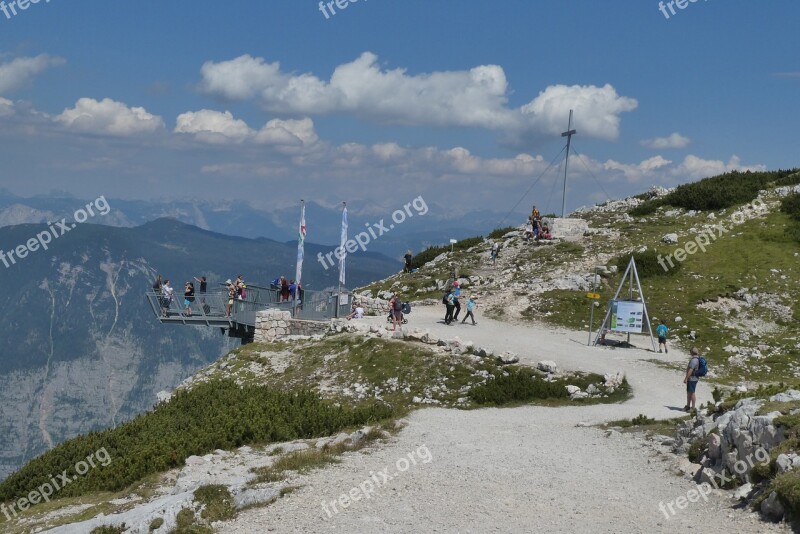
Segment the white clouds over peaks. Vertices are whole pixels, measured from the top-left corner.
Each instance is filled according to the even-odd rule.
[[[574,109],[576,120],[573,126],[579,125],[582,134],[603,139],[615,140],[619,134],[620,113],[633,111],[639,105],[635,99],[619,96],[613,86],[607,84],[602,87],[572,85],[574,86],[557,85],[549,87],[543,91],[532,101],[521,108],[523,115],[528,119],[536,131],[548,134],[557,134],[566,130],[566,117],[565,110]]]
[[[275,119],[271,120],[259,131],[252,130],[243,120],[235,119],[229,111],[221,112],[205,109],[195,112],[187,112],[178,116],[176,122],[175,133],[194,134],[199,141],[218,144],[250,142],[258,144],[273,145],[278,145],[286,147],[301,147],[315,144],[318,140],[313,121],[309,118],[297,120],[287,120]]]
[[[195,134],[200,141],[214,143],[241,142],[253,135],[252,131],[244,121],[235,119],[229,111],[221,112],[205,109],[195,112],[186,112],[177,117],[174,132]]]
[[[683,136],[677,132],[670,134],[670,136],[644,140],[640,143],[646,147],[659,150],[668,149],[679,149],[684,148],[690,144],[691,140],[687,137]]]
[[[106,98],[101,101],[89,98],[81,98],[76,103],[75,107],[66,109],[54,119],[69,129],[81,132],[96,134],[107,134],[121,136],[152,133],[164,128],[163,120],[159,117],[151,114],[141,107],[135,107],[131,108],[122,103]]]
[[[49,56],[48,54],[42,54],[35,57],[31,57],[17,58],[7,63],[0,64],[0,95],[6,94],[26,85],[38,74],[51,67],[63,65],[66,61],[62,58]]]
[[[368,121],[417,126],[452,127],[476,127],[504,131],[515,134],[560,132],[564,128],[567,111],[574,108],[580,117],[581,130],[585,135],[607,139],[616,139],[619,129],[619,114],[635,109],[638,104],[635,99],[619,96],[613,86],[552,86],[545,89],[534,100],[518,109],[508,107],[508,82],[502,66],[484,65],[461,71],[446,71],[409,75],[405,69],[384,70],[380,68],[376,54],[365,52],[354,61],[337,66],[328,82],[308,73],[300,75],[282,72],[279,63],[266,63],[264,59],[246,55],[227,61],[206,63],[202,66],[200,87],[206,93],[232,100],[256,100],[266,111],[307,115],[334,113],[349,113]]]
[[[705,160],[696,156],[688,155],[684,160],[673,172],[674,175],[684,180],[695,180],[711,176],[722,174],[733,171],[766,171],[766,165],[760,165],[742,166],[739,156],[733,155],[727,163],[720,160]]]
[[[0,117],[4,117],[12,115],[15,113],[14,106],[13,102],[0,96]]]

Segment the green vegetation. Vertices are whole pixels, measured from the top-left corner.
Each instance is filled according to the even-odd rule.
[[[420,268],[433,259],[443,253],[451,251],[451,245],[442,245],[428,248],[414,256],[412,260],[412,268]],[[452,246],[454,252],[468,249],[484,242],[484,238],[480,235],[475,237],[467,238],[460,240]]]
[[[652,214],[657,207],[667,205],[688,210],[713,211],[727,208],[749,202],[756,198],[760,190],[773,186],[794,185],[800,182],[800,169],[793,169],[764,172],[737,171],[711,177],[695,182],[678,186],[674,191],[663,197],[647,201],[632,209],[629,213],[634,216],[642,216]]]
[[[370,402],[355,406],[336,406],[304,388],[289,393],[268,387],[250,385],[240,386],[231,380],[221,380],[199,385],[189,391],[178,391],[169,403],[160,404],[154,410],[116,428],[83,436],[67,441],[32,461],[0,484],[0,501],[16,500],[49,481],[53,473],[73,472],[73,466],[104,446],[112,460],[108,467],[97,466],[82,477],[77,477],[59,493],[58,497],[76,496],[95,491],[117,491],[150,474],[181,466],[186,458],[192,455],[202,455],[217,449],[233,449],[246,444],[275,442],[330,435],[345,428],[383,420],[394,415],[392,409],[384,403]]]
[[[659,254],[653,250],[645,250],[647,251],[621,255],[617,258],[615,263],[618,268],[620,273],[624,273],[630,261],[631,256],[635,258],[636,268],[639,275],[640,279],[662,276],[673,276],[681,270],[682,263],[678,262],[674,262],[674,267],[670,267],[666,270],[659,262],[658,258]]]
[[[212,534],[215,532],[211,528],[205,525],[198,524],[195,512],[189,508],[184,508],[177,515],[177,527],[171,531],[170,534]]]
[[[575,401],[569,401],[569,394],[566,385],[574,385],[584,390],[591,384],[603,384],[603,377],[595,374],[579,374],[550,381],[546,381],[541,373],[530,368],[513,366],[497,373],[483,385],[473,388],[469,393],[470,399],[476,404],[482,406],[498,406],[515,405],[539,401],[594,402],[619,402],[625,400],[630,394],[630,387],[624,379],[622,386],[607,397],[598,399],[587,398]]]
[[[305,473],[333,463],[338,463],[342,453],[349,451],[359,450],[379,440],[384,438],[384,432],[378,428],[372,428],[356,445],[352,444],[346,441],[333,445],[329,444],[319,448],[314,447],[290,453],[281,457],[270,465],[253,470],[259,476],[250,483],[254,485],[266,482],[277,482],[285,480],[289,473]]]
[[[125,527],[101,526],[93,529],[89,534],[121,534],[125,532]]]
[[[506,226],[508,227],[498,228],[492,231],[488,236],[489,239],[500,239],[505,235],[510,232],[516,231],[518,229],[513,226]]]
[[[222,521],[232,519],[237,514],[233,497],[226,486],[222,485],[206,485],[197,489],[194,494],[195,501],[199,503],[204,507],[201,513],[201,517],[208,522]]]
[[[785,232],[788,238],[796,242],[800,243],[800,194],[795,193],[784,198],[781,202],[781,211],[789,216],[792,222],[787,227]]]

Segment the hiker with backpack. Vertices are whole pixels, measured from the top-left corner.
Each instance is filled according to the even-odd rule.
[[[663,319],[662,319],[656,329],[656,333],[658,337],[659,344],[659,348],[658,352],[660,353],[662,352],[661,348],[662,344],[664,348],[664,353],[668,353],[667,343],[666,338],[669,330],[665,323]]]
[[[443,297],[442,302],[446,307],[446,312],[444,322],[447,325],[451,325],[453,318],[453,314],[455,307],[453,290],[451,289],[445,293]]]
[[[696,388],[700,377],[705,376],[708,370],[706,359],[699,355],[699,351],[695,346],[690,351],[691,357],[688,364],[684,380],[687,387],[687,401],[683,411],[687,412],[696,409]]]

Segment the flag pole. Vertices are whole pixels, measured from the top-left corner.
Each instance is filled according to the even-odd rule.
[[[336,300],[335,318],[339,318],[342,285],[344,281],[345,273],[346,254],[347,228],[348,224],[347,219],[347,213],[346,202],[343,202],[342,223],[342,227],[340,243],[340,265],[339,282]]]
[[[297,298],[300,290],[302,275],[302,271],[304,256],[304,242],[306,233],[305,210],[304,199],[301,199],[301,204],[298,239],[298,246],[297,261],[295,281],[295,291],[293,297],[293,302],[292,307],[294,316],[298,316],[297,303]]]

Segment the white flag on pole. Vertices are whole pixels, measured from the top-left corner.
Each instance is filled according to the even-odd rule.
[[[340,266],[339,281],[341,285],[345,285],[345,274],[346,254],[347,256],[346,248],[348,224],[347,217],[347,209],[345,204],[342,215],[342,224],[340,246]]]
[[[301,212],[299,226],[298,242],[297,261],[295,281],[298,287],[300,286],[301,282],[303,261],[304,257],[304,242],[306,235],[305,208],[303,201],[301,204]]]

